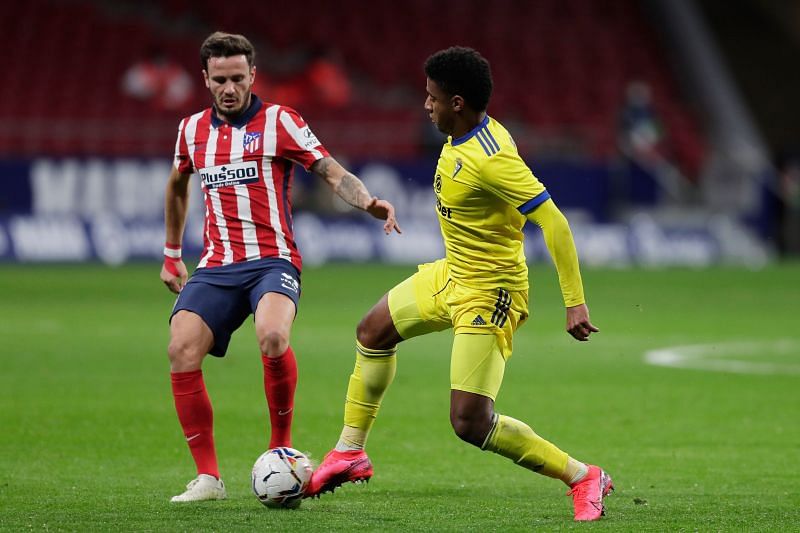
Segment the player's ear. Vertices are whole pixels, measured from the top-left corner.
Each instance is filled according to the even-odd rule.
[[[453,110],[457,112],[463,110],[464,106],[464,98],[458,95],[456,95],[451,98],[451,105]]]
[[[250,72],[250,84],[252,85],[253,81],[254,82],[256,74],[256,67],[255,65],[251,67]]]
[[[204,80],[205,86],[210,89],[209,77],[207,72],[204,68],[202,71]]]

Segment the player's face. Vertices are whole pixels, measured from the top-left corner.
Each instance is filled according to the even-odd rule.
[[[443,91],[434,80],[427,78],[426,85],[427,96],[424,107],[428,113],[431,120],[441,132],[449,135],[453,132],[456,114],[452,104],[453,97]]]
[[[208,61],[208,71],[203,71],[206,85],[212,94],[218,113],[228,117],[234,117],[240,114],[246,109],[250,102],[251,87],[255,76],[255,67],[250,67],[244,54],[230,57],[211,57]]]

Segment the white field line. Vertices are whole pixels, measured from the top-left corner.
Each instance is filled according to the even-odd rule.
[[[645,362],[652,365],[732,373],[772,375],[781,374],[800,375],[800,364],[760,362],[735,359],[737,356],[758,354],[766,356],[770,354],[795,355],[800,361],[800,341],[783,339],[774,341],[746,341],[713,343],[666,347],[645,352],[644,357]]]

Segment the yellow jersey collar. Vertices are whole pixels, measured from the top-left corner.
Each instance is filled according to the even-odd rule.
[[[474,128],[466,134],[456,139],[450,138],[452,146],[457,146],[466,142],[476,135],[479,131],[487,126],[489,122],[490,118],[487,114],[481,122]]]

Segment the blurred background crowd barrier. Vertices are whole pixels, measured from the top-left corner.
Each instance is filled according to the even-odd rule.
[[[796,68],[800,46],[800,4],[789,0],[497,0],[488,3],[469,0],[372,0],[281,2],[186,0],[32,0],[4,5],[0,26],[8,75],[0,87],[0,261],[101,261],[113,264],[160,257],[163,244],[163,196],[180,118],[208,106],[210,100],[202,80],[197,48],[216,29],[248,35],[258,49],[256,93],[265,100],[296,107],[332,154],[360,175],[372,192],[395,202],[404,237],[385,239],[375,222],[347,209],[320,180],[299,171],[294,192],[295,232],[307,263],[332,260],[420,262],[442,254],[431,183],[442,138],[424,113],[424,60],[436,50],[457,44],[475,47],[490,60],[496,85],[488,112],[509,127],[522,155],[570,219],[584,264],[606,266],[744,264],[752,267],[800,252],[800,82]],[[198,189],[194,191],[185,242],[186,258],[200,251],[203,212]],[[547,252],[532,228],[529,259],[544,260]]]

